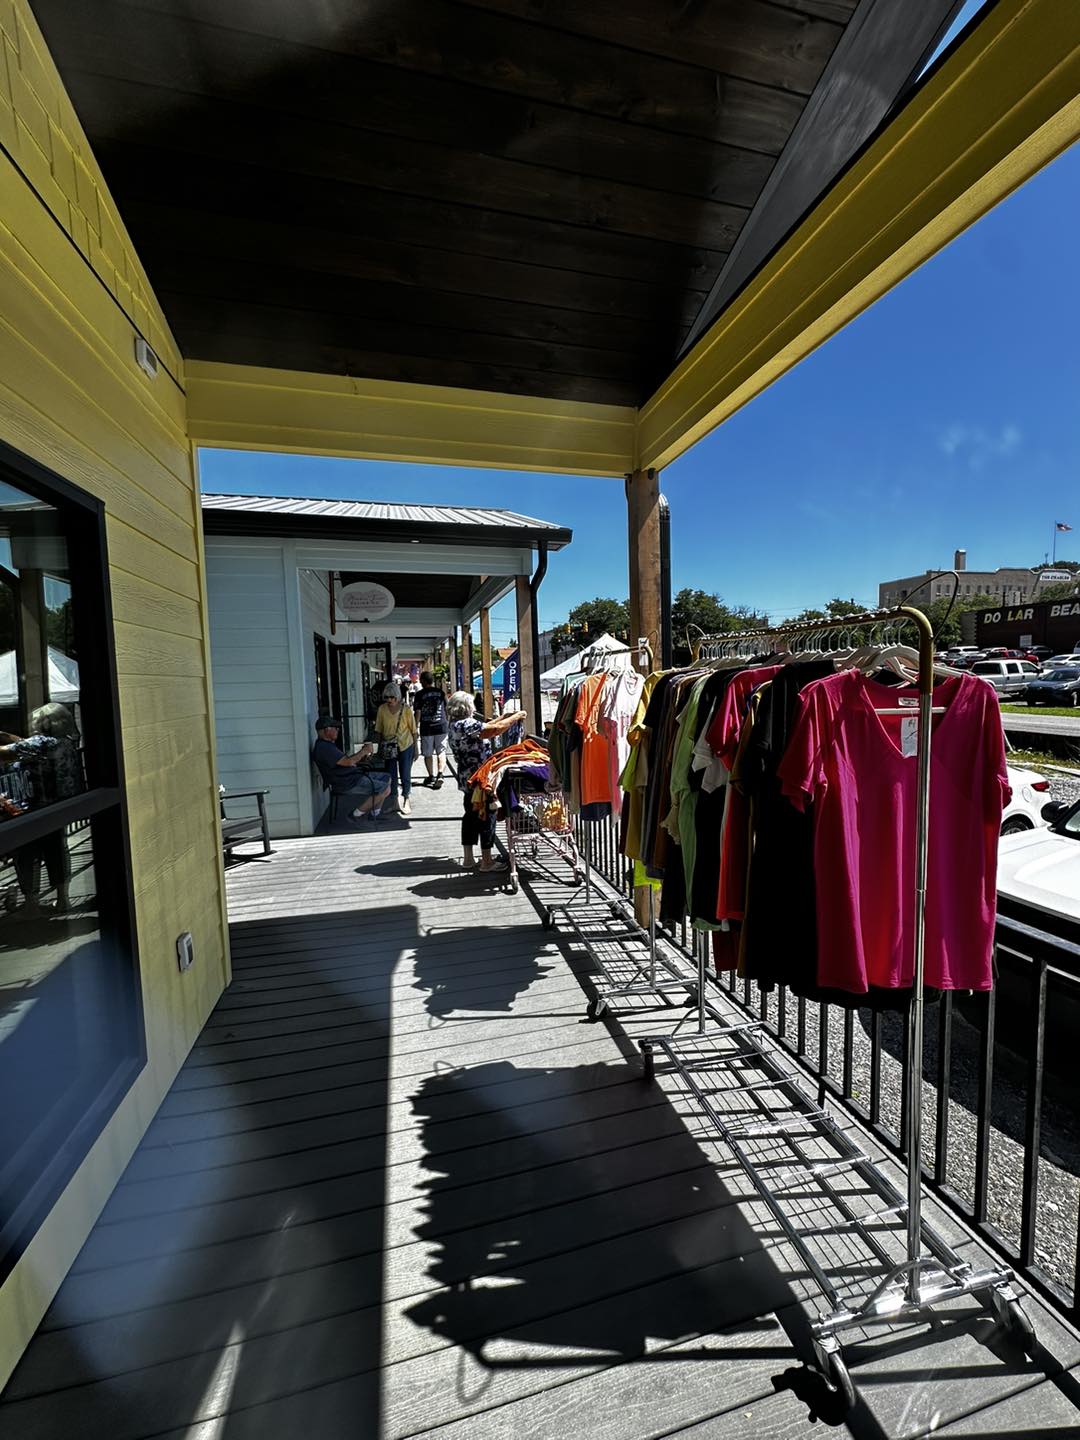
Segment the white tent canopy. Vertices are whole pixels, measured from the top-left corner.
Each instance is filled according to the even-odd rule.
[[[66,704],[77,702],[79,698],[79,674],[77,662],[51,645],[48,649],[48,693],[51,701]],[[0,708],[9,708],[19,704],[19,696],[16,651],[12,650],[0,655]]]
[[[627,665],[629,665],[631,657],[625,644],[606,632],[576,654],[564,660],[540,676],[540,690],[549,692],[559,690],[565,677],[578,672],[584,668],[582,661],[584,656],[606,651],[624,651]]]

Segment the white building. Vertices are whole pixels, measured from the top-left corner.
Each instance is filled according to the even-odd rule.
[[[342,716],[344,748],[355,748],[366,736],[383,683],[398,661],[428,658],[458,626],[468,624],[514,589],[517,577],[534,573],[534,546],[561,549],[573,538],[568,530],[507,511],[205,494],[202,498],[219,780],[229,790],[270,789],[266,804],[274,837],[313,834],[326,809],[326,796],[310,758],[316,715],[323,709]],[[357,624],[340,608],[342,587],[364,579],[387,587],[393,608],[379,618]]]

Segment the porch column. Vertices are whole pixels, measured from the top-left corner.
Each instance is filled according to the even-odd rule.
[[[473,672],[471,624],[461,626],[461,645],[463,680],[463,690],[470,694],[474,694],[473,677]]]
[[[458,654],[457,629],[456,625],[450,637],[449,685],[451,693],[458,689],[457,674]]]
[[[479,611],[481,663],[484,706],[484,718],[488,720],[493,719],[494,711],[491,676],[492,662],[490,635],[490,613],[488,607],[482,607]]]
[[[18,644],[18,657],[23,674],[22,699],[26,712],[24,717],[27,723],[32,712],[46,703],[48,666],[47,649],[47,614],[44,591],[44,572],[39,569],[22,568],[18,592],[21,615]]]
[[[533,600],[529,577],[518,575],[515,581],[517,630],[519,657],[520,691],[520,707],[527,712],[526,728],[529,734],[542,734],[536,699],[536,659],[533,641]]]
[[[628,527],[630,643],[634,647],[640,637],[646,637],[651,645],[655,664],[659,665],[661,648],[661,564],[659,476],[657,470],[641,470],[626,476]]]

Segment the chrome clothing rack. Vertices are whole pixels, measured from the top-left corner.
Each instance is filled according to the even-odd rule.
[[[904,1081],[906,1180],[904,1195],[826,1110],[823,1091],[816,1105],[778,1062],[778,1050],[769,1044],[764,1021],[733,1023],[708,1001],[707,934],[697,935],[697,1024],[689,1031],[685,1020],[671,1033],[640,1040],[645,1079],[652,1080],[658,1049],[703,1109],[718,1138],[728,1146],[815,1283],[827,1305],[809,1327],[818,1371],[846,1408],[856,1397],[839,1336],[846,1331],[907,1322],[936,1306],[963,1296],[978,1296],[1029,1354],[1036,1344],[1033,1327],[1021,1304],[1008,1267],[974,1269],[922,1216],[922,1121],[926,906],[932,716],[945,708],[933,706],[934,654],[932,625],[919,609],[906,605],[838,618],[701,636],[692,647],[693,662],[758,654],[765,648],[778,653],[825,652],[899,635],[901,628],[914,625],[918,635],[918,692],[913,985],[908,1014],[908,1066]],[[877,1268],[877,1283],[850,1304],[814,1251],[813,1242],[827,1232],[820,1226],[798,1226],[784,1198],[809,1190],[840,1211],[839,1228],[859,1237]],[[722,1072],[743,1076],[748,1070],[760,1071],[749,1084],[737,1083],[739,1097],[779,1097],[779,1103],[759,1106],[763,1114],[733,1121],[701,1077]],[[860,1179],[877,1207],[859,1215],[849,1194],[833,1188],[832,1179],[845,1174]],[[911,715],[911,710],[897,708],[877,713]]]

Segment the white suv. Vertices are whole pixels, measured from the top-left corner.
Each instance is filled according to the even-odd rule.
[[[1029,661],[1010,659],[989,659],[974,662],[970,668],[970,673],[977,676],[992,685],[999,694],[1023,691],[1031,681],[1037,678],[1041,673],[1039,667]]]

